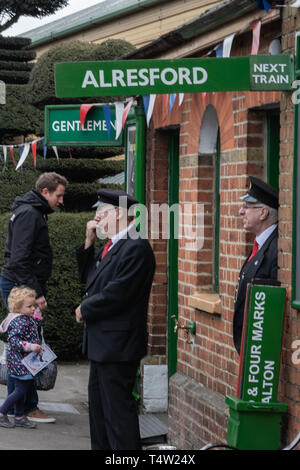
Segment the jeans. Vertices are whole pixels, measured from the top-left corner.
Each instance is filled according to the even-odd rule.
[[[37,409],[38,401],[38,396],[35,385],[35,381],[30,381],[26,390],[25,397],[24,410],[25,408],[25,415]],[[9,294],[12,289],[17,284],[1,276],[0,279],[0,289],[3,300],[8,309],[8,302],[7,302]],[[15,387],[15,383],[14,379],[8,376],[8,380],[7,385],[8,395],[12,394]],[[8,414],[14,414],[14,410],[10,408]]]

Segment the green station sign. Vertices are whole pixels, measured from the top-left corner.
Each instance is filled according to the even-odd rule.
[[[107,96],[130,96],[148,94],[193,93],[227,91],[258,90],[291,90],[294,77],[294,59],[292,55],[255,55],[244,57],[222,58],[196,58],[161,60],[136,60],[89,62],[59,63],[55,64],[55,77],[56,95],[63,98]]]
[[[247,402],[252,402],[264,404],[272,403],[277,401],[277,396],[282,340],[282,334],[286,293],[284,288],[272,286],[258,285],[249,284],[247,294],[247,307],[246,316],[244,324],[243,341],[240,369],[239,398]]]
[[[110,118],[108,123],[106,118],[103,106],[95,106],[89,110],[87,115],[83,123],[81,123],[80,116],[80,105],[61,105],[57,106],[45,106],[45,139],[47,144],[58,146],[66,146],[70,145],[75,146],[123,146],[123,137],[122,132],[116,140],[116,121],[115,108],[113,105],[109,106],[110,111],[109,114]]]

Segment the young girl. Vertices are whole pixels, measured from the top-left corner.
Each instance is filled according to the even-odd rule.
[[[36,294],[34,290],[26,287],[17,287],[12,289],[8,299],[9,314],[0,326],[0,333],[7,333],[8,350],[7,355],[7,362],[8,374],[14,378],[15,384],[14,390],[6,399],[0,408],[0,426],[10,428],[15,426],[29,428],[35,428],[36,424],[28,420],[24,413],[24,398],[33,378],[21,361],[28,353],[33,352],[39,353],[41,349],[37,326],[41,320],[40,318],[33,320],[33,316],[36,308]],[[8,411],[13,406],[15,406],[15,417],[14,424],[10,422],[7,415]]]

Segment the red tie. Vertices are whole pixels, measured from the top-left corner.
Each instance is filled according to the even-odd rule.
[[[253,248],[252,252],[249,258],[248,257],[248,262],[253,258],[258,251],[259,247],[258,248],[258,244],[256,240],[256,238],[254,241]]]
[[[112,244],[112,240],[110,239],[105,245],[101,256],[101,261],[107,253]]]

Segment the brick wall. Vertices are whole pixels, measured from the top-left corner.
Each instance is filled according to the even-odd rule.
[[[149,201],[165,201],[168,189],[167,176],[168,155],[166,138],[163,131],[153,130],[180,124],[180,178],[179,197],[181,202],[196,202],[205,206],[204,246],[199,250],[186,249],[185,240],[179,240],[178,265],[178,289],[179,321],[184,325],[190,320],[196,321],[196,333],[191,344],[186,341],[187,337],[183,330],[178,331],[178,352],[177,372],[169,381],[169,440],[182,449],[196,449],[206,442],[226,439],[227,416],[224,412],[224,395],[236,393],[239,360],[232,343],[232,324],[235,289],[240,268],[249,251],[252,236],[244,232],[238,212],[240,205],[239,197],[244,193],[248,183],[248,175],[266,176],[265,148],[265,105],[280,105],[281,117],[280,178],[280,235],[279,250],[280,280],[288,287],[291,281],[292,209],[293,125],[293,107],[289,93],[269,92],[234,92],[187,95],[181,109],[176,103],[171,115],[163,111],[162,98],[155,111],[147,143],[149,156],[148,162]],[[214,292],[213,268],[214,248],[214,194],[216,155],[198,155],[201,123],[208,104],[214,106],[218,116],[221,140],[220,191],[220,249],[219,290],[222,306],[221,316],[197,310],[189,306],[189,296],[196,292]],[[159,262],[151,302],[150,322],[152,329],[150,349],[154,354],[166,354],[164,338],[167,320],[167,278],[166,257],[167,243],[154,241],[153,245]],[[282,400],[289,403],[290,418],[288,435],[294,437],[294,432],[299,424],[299,372],[291,363],[291,342],[299,333],[299,314],[288,307],[280,392]],[[266,52],[279,24],[262,28],[260,53]],[[232,55],[249,54],[249,35],[238,40]],[[287,52],[292,53],[293,33],[287,27],[283,39]],[[285,15],[292,15],[289,8],[283,9]],[[289,17],[288,25],[292,26],[293,20]]]

